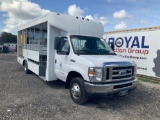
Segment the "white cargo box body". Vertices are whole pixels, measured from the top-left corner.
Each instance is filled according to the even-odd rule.
[[[106,37],[106,41],[109,45],[112,42],[116,43],[115,44],[115,52],[122,57],[130,59],[136,62],[138,67],[138,74],[139,74],[156,77],[160,77],[160,63],[159,65],[160,59],[160,27],[152,27],[154,28],[135,29],[129,30],[115,31],[111,32],[107,32],[105,33]]]
[[[62,14],[51,12],[48,13],[22,26],[18,28],[18,45],[17,49],[18,49],[17,55],[17,59],[20,64],[24,65],[24,63],[25,59],[28,63],[28,69],[30,70],[47,81],[57,80],[57,78],[55,74],[55,63],[54,65],[55,58],[54,41],[55,37],[67,36],[74,35],[85,36],[89,36],[101,38],[103,36],[104,32],[103,25],[100,23],[95,22],[85,18],[73,16]],[[45,23],[46,23],[46,27],[42,30],[42,28],[39,29],[42,31],[46,31],[46,40],[47,42],[45,46],[43,46],[40,44],[42,40],[43,39],[39,39],[39,41],[36,41],[38,43],[27,43],[27,40],[31,38],[31,37],[35,40],[35,38],[36,34],[33,38],[32,35],[32,31],[36,31],[38,25]],[[39,64],[43,61],[39,58],[43,58],[41,56],[46,57],[45,66],[40,66]],[[42,73],[41,71],[43,71],[43,75]],[[45,50],[42,49],[45,48]]]

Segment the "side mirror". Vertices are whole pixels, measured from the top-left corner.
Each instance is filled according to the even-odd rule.
[[[60,37],[55,37],[54,42],[54,49],[57,50],[59,46],[59,44],[58,44],[60,41]]]
[[[112,42],[111,45],[112,50],[114,51],[115,45],[114,47],[114,42]]]

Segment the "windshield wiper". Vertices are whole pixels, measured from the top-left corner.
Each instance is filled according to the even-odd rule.
[[[99,52],[90,50],[84,50],[82,51],[87,51],[92,53],[101,54]]]

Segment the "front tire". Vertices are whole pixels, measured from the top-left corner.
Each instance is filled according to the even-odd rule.
[[[30,74],[31,72],[28,68],[28,64],[26,60],[24,64],[24,69],[26,74]]]
[[[78,78],[74,78],[71,80],[70,87],[70,94],[73,101],[78,104],[81,105],[87,102],[88,98],[88,96],[84,86],[84,80],[82,78],[76,77]]]

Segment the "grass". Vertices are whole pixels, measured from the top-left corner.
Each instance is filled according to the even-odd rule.
[[[138,77],[139,80],[145,82],[157,84],[160,84],[160,81],[158,80],[146,78]]]

